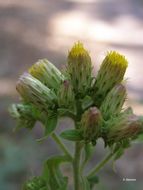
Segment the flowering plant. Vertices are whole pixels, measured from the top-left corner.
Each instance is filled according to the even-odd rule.
[[[68,187],[68,178],[61,173],[60,165],[67,161],[73,168],[74,190],[91,190],[97,182],[97,173],[110,159],[117,160],[124,152],[124,150],[130,146],[132,141],[136,139],[143,131],[143,123],[142,119],[134,114],[132,108],[123,108],[123,105],[127,97],[127,94],[124,79],[124,75],[127,69],[128,63],[124,56],[114,51],[108,52],[100,67],[97,76],[94,76],[92,70],[93,69],[90,56],[87,50],[83,47],[82,43],[78,42],[72,48],[68,55],[66,67],[64,72],[60,72],[55,66],[46,59],[40,60],[31,67],[28,72],[23,74],[20,78],[16,86],[16,88],[21,97],[21,104],[13,104],[10,108],[10,112],[13,117],[17,119],[17,128],[26,127],[24,128],[32,129],[37,121],[41,122],[45,129],[45,135],[43,139],[47,138],[50,136],[55,140],[63,152],[63,154],[51,157],[44,163],[43,170],[41,176],[36,176],[26,182],[23,186],[23,190],[66,190]],[[103,139],[105,147],[109,147],[109,154],[87,174],[83,173],[86,165],[91,156],[93,148],[95,147],[96,143],[99,138]],[[57,134],[56,129],[58,119],[65,116],[72,118],[75,125],[74,129],[66,129],[61,134]],[[62,141],[62,138],[73,142],[75,145],[74,155],[69,151]],[[83,153],[84,157],[80,158]]]

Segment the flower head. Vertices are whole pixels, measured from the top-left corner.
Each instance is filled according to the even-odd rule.
[[[95,140],[96,140],[99,135],[100,131],[101,114],[97,107],[92,107],[90,108],[86,111],[83,114],[81,120],[81,130],[83,130],[83,136],[85,141],[88,142]]]
[[[109,144],[113,144],[113,143],[121,141],[125,139],[131,139],[136,137],[142,130],[142,125],[140,121],[139,117],[133,114],[124,113],[123,111],[123,113],[118,116],[119,117],[113,118],[106,123],[106,127],[108,128],[107,139],[107,140]]]
[[[40,60],[36,63],[29,69],[29,73],[34,77],[36,78],[44,84],[49,88],[52,88],[57,90],[59,87],[61,83],[64,79],[64,77],[58,69],[50,62],[46,59],[41,59],[43,60]]]
[[[102,102],[105,98],[110,90],[117,84],[121,83],[121,82],[123,79],[128,63],[124,56],[114,51],[110,51],[105,58],[102,63],[99,71],[94,84],[93,89],[93,95],[95,102],[97,106],[100,106]]]
[[[84,48],[82,43],[79,42],[75,44],[69,53],[68,58],[67,71],[72,84],[74,89],[76,93],[85,94],[90,87],[91,86],[92,76],[91,77],[92,70],[92,66],[91,59],[87,50],[85,49]]]
[[[126,88],[121,84],[117,84],[117,85],[113,87],[113,88],[107,95],[101,105],[100,110],[102,113],[104,119],[107,120],[111,118],[109,117],[112,117],[120,113],[122,109],[122,107],[126,99],[127,94],[126,93]]]
[[[54,92],[52,91],[38,80],[29,74],[27,73],[26,73],[22,75],[19,80],[16,87],[17,90],[25,102],[31,103],[37,106],[38,106],[39,109],[45,109],[45,110],[50,106],[52,106],[55,102],[57,97],[56,96]]]

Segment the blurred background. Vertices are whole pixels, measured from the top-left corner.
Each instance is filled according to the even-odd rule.
[[[16,82],[21,74],[25,71],[35,62],[41,58],[47,58],[59,68],[63,68],[65,64],[68,51],[77,40],[82,41],[88,49],[92,58],[94,67],[94,72],[96,73],[103,58],[108,50],[116,50],[125,55],[130,63],[126,74],[128,93],[128,99],[127,104],[132,105],[136,114],[140,115],[143,114],[143,0],[64,0],[26,0],[22,1],[16,0],[0,0],[0,190],[17,190],[21,189],[21,185],[28,177],[40,174],[42,167],[42,162],[50,155],[54,155],[59,151],[51,139],[46,140],[41,145],[34,140],[40,137],[42,132],[39,125],[30,133],[26,130],[22,129],[16,133],[13,132],[16,122],[8,115],[8,106],[13,102],[18,102],[19,98],[15,88]],[[142,190],[143,184],[143,144],[139,143],[134,145],[126,151],[125,155],[115,164],[115,172],[111,167],[111,163],[106,166],[99,174],[102,182],[96,186],[95,190],[105,190],[109,189],[124,190]],[[99,141],[96,152],[96,156],[92,158],[89,167],[93,167],[96,162],[100,160],[105,153],[102,142]],[[68,119],[64,120],[60,120],[59,125],[64,126],[72,122]],[[135,178],[136,182],[124,182],[122,178]],[[66,172],[69,172],[67,168]]]

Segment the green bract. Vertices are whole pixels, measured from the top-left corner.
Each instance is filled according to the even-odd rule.
[[[20,78],[17,84],[16,88],[22,99],[22,103],[18,104],[13,104],[10,108],[11,115],[17,120],[18,128],[24,127],[27,128],[32,129],[37,121],[41,122],[45,130],[44,136],[39,141],[46,139],[50,135],[59,146],[64,153],[64,155],[60,155],[49,158],[44,165],[42,175],[34,178],[25,183],[23,190],[68,190],[68,178],[63,175],[60,168],[60,164],[64,162],[72,163],[74,176],[74,190],[91,190],[98,181],[98,177],[96,174],[110,159],[117,160],[131,144],[133,140],[137,139],[139,135],[143,133],[143,118],[135,115],[130,107],[126,109],[123,108],[127,95],[126,88],[123,83],[124,77],[128,64],[128,63],[125,57],[114,51],[108,52],[102,63],[98,72],[97,76],[93,76],[91,59],[87,50],[84,48],[82,43],[78,42],[72,48],[69,52],[67,59],[66,67],[64,73],[60,72],[55,66],[46,59],[40,60],[29,69],[29,73],[24,73]],[[99,138],[102,138],[106,146],[110,148],[110,153],[94,168],[90,171],[88,175],[84,176],[84,169],[86,164],[92,155],[92,151],[96,143]],[[67,127],[60,135],[56,135],[56,129],[59,117],[69,117],[73,120],[75,125],[72,129]],[[61,137],[70,141],[75,142],[75,151],[73,156],[62,141]],[[81,159],[81,151],[84,150],[83,159]]]

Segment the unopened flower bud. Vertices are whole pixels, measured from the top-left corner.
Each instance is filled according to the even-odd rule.
[[[24,100],[25,101],[29,103],[31,103],[37,106],[38,106],[39,109],[47,109],[47,107],[52,106],[55,102],[57,97],[56,96],[54,92],[52,91],[38,80],[29,74],[28,73],[24,73],[20,78],[17,84],[16,88],[19,93]]]
[[[29,180],[24,184],[23,189],[24,190],[47,190],[47,185],[45,180],[41,177],[36,177],[32,178],[31,180]]]
[[[61,84],[61,85],[58,92],[58,103],[59,107],[70,108],[74,108],[75,102],[75,98],[72,85],[71,86],[70,81],[66,80]]]
[[[48,87],[50,88],[57,89],[58,89],[61,83],[64,79],[64,77],[58,69],[50,62],[46,59],[41,59],[43,60],[40,60],[36,63],[29,69],[29,73],[34,77],[36,78]]]
[[[39,111],[34,108],[32,107],[34,106],[23,104],[12,104],[10,108],[9,107],[9,111],[12,117],[17,120],[17,128],[23,127],[31,129],[33,128],[36,121],[37,119],[38,121],[39,115]]]
[[[83,136],[85,141],[88,142],[89,142],[95,139],[99,136],[100,130],[101,112],[100,114],[100,112],[96,107],[92,107],[90,108],[86,111],[83,114],[81,120],[81,129],[83,132]]]
[[[68,72],[70,80],[71,80],[73,87],[76,93],[85,94],[90,87],[91,86],[92,76],[91,77],[92,70],[92,66],[91,59],[87,50],[85,49],[84,48],[82,43],[79,42],[75,44],[69,53],[68,58],[67,72]]]
[[[114,144],[112,143],[117,142],[126,139],[130,138],[131,139],[135,137],[141,132],[142,128],[141,123],[139,117],[133,114],[128,114],[124,113],[122,114],[116,118],[114,118],[109,121],[108,120],[107,128],[109,128],[109,130],[107,134],[107,140],[109,144]]]
[[[101,105],[100,110],[102,113],[104,119],[107,120],[112,116],[114,115],[114,116],[120,113],[122,109],[122,107],[126,99],[127,94],[126,93],[126,88],[121,84],[116,85],[110,92],[109,92]]]
[[[100,106],[102,102],[105,98],[108,93],[115,85],[120,83],[123,79],[128,63],[124,56],[117,53],[118,52],[112,51],[110,52],[109,52],[105,58],[102,63],[93,87],[94,94],[93,95],[95,103],[98,106]]]

